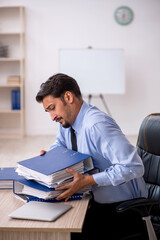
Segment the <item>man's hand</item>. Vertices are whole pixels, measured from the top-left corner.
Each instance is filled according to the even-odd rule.
[[[65,201],[67,201],[73,194],[86,186],[93,185],[97,184],[96,183],[94,180],[92,175],[88,175],[86,176],[79,173],[71,169],[67,168],[66,171],[67,172],[72,174],[73,176],[73,181],[68,184],[65,185],[57,188],[54,190],[66,190],[56,198],[56,200],[60,200],[65,198]]]
[[[45,150],[41,150],[40,152],[40,156],[44,155],[46,152]]]

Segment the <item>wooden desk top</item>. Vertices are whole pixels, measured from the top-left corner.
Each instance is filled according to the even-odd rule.
[[[36,221],[24,220],[11,219],[8,215],[9,214],[24,204],[26,204],[24,202],[16,198],[13,193],[12,190],[0,190],[0,231],[28,231],[61,232],[81,232],[85,216],[89,201],[89,198],[81,200],[71,201],[67,202],[67,204],[70,204],[74,207],[55,221],[53,222]]]

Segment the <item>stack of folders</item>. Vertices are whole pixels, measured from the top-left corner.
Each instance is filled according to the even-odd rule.
[[[39,156],[19,162],[17,169],[17,173],[25,178],[25,179],[18,181],[14,181],[14,193],[19,194],[33,196],[28,199],[33,199],[33,197],[45,200],[55,199],[59,195],[64,191],[59,191],[55,190],[55,188],[68,183],[72,181],[74,176],[67,172],[66,173],[66,168],[70,168],[80,173],[85,174],[90,171],[94,169],[92,158],[88,155],[77,152],[67,149],[63,147],[57,147],[47,152],[47,153],[42,156]],[[76,196],[79,200],[79,196],[82,196],[90,191],[90,187],[87,187],[78,192],[73,197],[75,200]]]

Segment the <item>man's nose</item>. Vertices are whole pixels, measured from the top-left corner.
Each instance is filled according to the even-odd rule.
[[[50,114],[51,120],[54,121],[56,119],[57,115],[51,111]]]

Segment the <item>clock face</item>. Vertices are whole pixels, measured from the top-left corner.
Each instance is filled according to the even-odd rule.
[[[115,19],[118,23],[122,25],[126,25],[130,23],[131,23],[131,22],[133,19],[133,12],[129,7],[123,6],[118,8],[117,8],[114,14]]]

